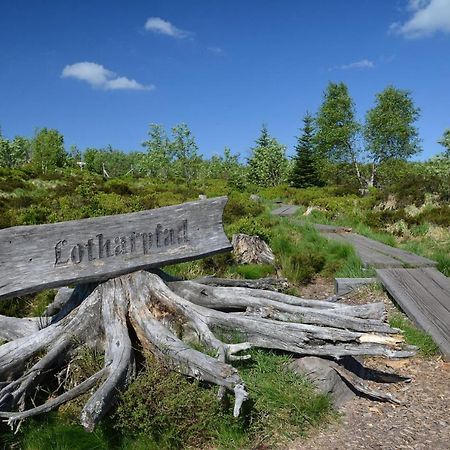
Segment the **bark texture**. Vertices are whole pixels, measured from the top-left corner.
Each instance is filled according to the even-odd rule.
[[[234,416],[239,415],[242,404],[248,397],[244,382],[230,362],[240,359],[249,359],[250,355],[243,353],[252,347],[282,350],[299,355],[310,355],[340,358],[349,355],[404,357],[414,354],[414,348],[405,346],[399,331],[388,326],[384,321],[385,312],[383,304],[348,306],[331,302],[305,299],[252,287],[219,286],[221,280],[176,281],[160,272],[138,271],[97,284],[79,285],[73,290],[62,290],[60,299],[46,313],[55,312],[52,317],[20,319],[0,316],[0,337],[8,342],[0,346],[0,414],[12,427],[27,418],[56,408],[63,403],[89,391],[90,396],[81,413],[80,422],[90,432],[112,406],[118,393],[135,374],[135,346],[131,337],[139,339],[140,347],[152,353],[178,372],[219,386],[221,395],[228,391],[235,397]],[[34,399],[37,387],[52,376],[59,380],[62,374],[69,378],[72,362],[85,346],[105,353],[103,366],[66,390],[67,383],[59,382],[53,393],[41,405],[36,405]],[[240,337],[240,343],[228,343],[222,338],[228,331]],[[193,342],[202,344],[206,353],[193,349]]]

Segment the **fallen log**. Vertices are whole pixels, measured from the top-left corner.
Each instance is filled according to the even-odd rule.
[[[80,420],[85,429],[91,431],[112,406],[118,393],[128,382],[135,372],[134,357],[137,348],[131,336],[138,339],[140,346],[162,360],[174,370],[219,386],[222,394],[228,390],[235,398],[234,415],[239,415],[242,404],[248,396],[244,383],[231,362],[250,357],[244,352],[253,347],[281,350],[299,355],[312,355],[339,358],[348,355],[365,355],[395,357],[405,357],[415,354],[414,348],[405,345],[398,329],[390,328],[384,321],[384,308],[382,304],[350,306],[331,302],[305,299],[265,290],[239,287],[216,287],[190,281],[164,281],[158,274],[138,271],[95,285],[80,285],[74,290],[56,315],[47,318],[43,327],[36,327],[37,318],[17,319],[17,335],[3,334],[10,341],[0,346],[0,417],[7,419],[11,426],[29,417],[48,411],[82,394],[96,389],[83,408]],[[61,389],[41,405],[32,405],[30,401],[37,386],[48,381],[48,377],[62,369],[70,372],[70,363],[84,346],[104,350],[104,367],[67,391]],[[240,342],[231,344],[220,338],[224,331],[241,336]],[[193,340],[200,342],[208,353],[213,352],[217,357],[195,350],[191,345]]]
[[[241,287],[255,289],[282,291],[286,290],[289,286],[287,279],[283,278],[268,277],[257,279],[234,279],[220,278],[212,276],[207,276],[193,280],[201,284],[219,287]]]

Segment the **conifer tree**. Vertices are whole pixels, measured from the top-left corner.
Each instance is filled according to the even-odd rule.
[[[304,125],[302,130],[302,134],[298,137],[298,141],[295,148],[296,152],[293,169],[291,175],[291,184],[295,187],[300,188],[320,185],[320,179],[315,151],[314,136],[315,136],[314,119],[312,115],[307,113],[303,120]]]

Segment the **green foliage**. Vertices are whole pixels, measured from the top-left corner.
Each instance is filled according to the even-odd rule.
[[[225,148],[223,155],[214,155],[208,160],[203,160],[200,170],[199,179],[224,179],[232,182],[236,187],[245,183],[245,172],[243,168],[239,163],[239,154],[232,155],[230,148]]]
[[[175,159],[173,163],[175,174],[189,183],[197,176],[201,162],[201,158],[198,154],[198,147],[195,141],[195,139],[187,125],[188,124],[182,123],[172,128],[173,139],[170,145]]]
[[[428,192],[433,192],[439,195],[442,200],[446,201],[450,201],[450,151],[443,155],[438,155],[430,159],[423,165],[424,177],[427,181]]]
[[[253,350],[252,355],[252,362],[251,367],[240,371],[249,391],[253,404],[250,413],[250,421],[253,435],[256,439],[252,448],[261,448],[254,444],[269,446],[287,439],[291,439],[304,435],[308,428],[324,420],[330,408],[329,398],[322,394],[318,394],[309,382],[303,377],[296,374],[287,367],[292,357],[264,350]]]
[[[115,414],[116,427],[125,434],[133,436],[146,435],[151,443],[155,442],[163,448],[178,448],[189,445],[199,448],[214,444],[219,448],[253,448],[262,444],[268,445],[301,435],[311,426],[326,418],[330,407],[329,400],[326,396],[317,394],[312,386],[302,377],[289,370],[287,365],[291,358],[270,352],[254,350],[252,354],[252,362],[241,363],[238,369],[247,385],[252,400],[244,405],[243,416],[237,420],[232,418],[229,405],[222,406],[216,399],[214,389],[207,389],[196,381],[188,380],[183,376],[171,371],[152,358],[144,370],[123,395]],[[237,337],[237,342],[241,341],[243,337]]]
[[[171,147],[170,142],[162,125],[154,124],[150,124],[150,128],[148,134],[149,139],[142,144],[147,150],[147,155],[143,163],[144,169],[146,175],[158,178],[164,180],[168,180],[171,162],[173,159],[173,150]]]
[[[402,330],[407,344],[414,345],[418,347],[421,356],[426,357],[432,357],[439,353],[438,346],[434,342],[430,335],[414,326],[412,322],[401,313],[396,313],[389,317],[389,325],[394,328],[398,328]]]
[[[232,193],[228,197],[228,201],[226,205],[224,210],[223,219],[225,224],[229,224],[240,219],[248,216],[251,217],[255,217],[259,215],[263,212],[265,208],[261,203],[250,201],[248,194]]]
[[[137,164],[136,162],[139,158],[139,154],[133,153],[125,153],[119,150],[116,150],[109,146],[104,149],[89,148],[84,151],[83,158],[86,165],[85,167],[89,172],[108,177],[119,177],[132,172]]]
[[[316,153],[314,140],[315,134],[314,123],[314,119],[308,112],[303,120],[304,124],[301,136],[298,137],[298,141],[295,148],[296,154],[294,161],[294,165],[290,177],[291,185],[297,188],[301,188],[321,185],[321,182],[318,167],[318,156]]]
[[[441,139],[438,143],[442,145],[445,149],[446,156],[449,157],[450,157],[450,129],[446,129]]]
[[[188,445],[200,448],[213,438],[215,430],[224,418],[220,404],[217,400],[213,391],[202,386],[196,381],[192,381],[166,367],[149,355],[145,368],[122,395],[114,417],[117,429],[124,434],[138,435],[145,434],[152,440],[159,443],[162,448],[183,448]]]
[[[419,118],[420,110],[415,107],[409,91],[402,90],[389,86],[376,96],[376,103],[374,107],[367,112],[366,121],[364,128],[364,136],[367,143],[367,149],[371,158],[376,164],[391,159],[401,160],[406,159],[416,154],[420,151],[420,141],[418,135],[418,131],[414,124]]]
[[[263,126],[260,137],[256,141],[256,146],[251,149],[251,155],[248,161],[248,181],[258,186],[266,187],[269,186],[277,186],[285,180],[287,173],[287,162],[285,154],[285,147],[268,134],[267,128]]]
[[[271,275],[275,275],[275,269],[273,266],[265,264],[247,264],[245,265],[241,265],[230,268],[229,272],[233,273],[233,272],[237,274],[246,279],[257,279],[267,277]]]
[[[32,141],[32,162],[34,166],[40,173],[44,174],[57,168],[63,167],[66,161],[67,155],[64,148],[64,138],[57,130],[44,128],[39,130],[38,130]]]
[[[32,317],[41,316],[44,312],[46,307],[53,301],[57,291],[51,290],[45,290],[36,294],[32,294],[20,297],[15,297],[4,299],[0,304],[0,314],[13,317]]]
[[[27,421],[14,436],[5,426],[1,425],[0,440],[8,448],[19,448],[25,450],[39,450],[53,448],[60,450],[92,450],[96,449],[127,450],[133,449],[140,450],[188,448],[248,449],[272,447],[305,434],[310,427],[329,419],[330,405],[328,397],[316,393],[315,388],[302,377],[289,370],[286,365],[291,361],[290,357],[272,352],[251,350],[252,360],[239,363],[238,367],[252,398],[244,404],[241,418],[235,419],[232,415],[232,404],[217,401],[217,390],[183,376],[162,365],[159,361],[150,356],[138,376],[121,396],[117,409],[110,420],[103,420],[93,433],[87,433],[74,421],[75,417],[65,410]],[[229,336],[228,342],[242,342],[243,336]]]
[[[334,83],[330,82],[323,96],[323,102],[317,115],[316,122],[317,127],[316,140],[318,150],[324,156],[335,162],[344,161],[352,161],[356,160],[357,151],[355,145],[358,132],[360,127],[355,118],[355,106],[349,94],[347,86],[343,83]]]
[[[58,419],[57,414],[51,414],[40,420],[32,420],[24,425],[18,437],[4,437],[12,442],[10,448],[19,448],[25,450],[42,450],[46,449],[63,450],[109,450],[113,442],[109,439],[108,432],[102,428],[97,429],[91,433],[87,433],[80,425],[70,424]]]
[[[307,225],[295,225],[286,221],[282,221],[273,230],[273,237],[271,242],[272,248],[281,266],[282,272],[292,283],[307,283],[318,274],[332,278],[337,272],[344,276],[348,274],[354,276],[366,276],[361,267],[361,262],[351,246],[327,239],[320,235],[314,228]]]
[[[238,233],[246,234],[252,236],[258,236],[262,239],[268,243],[270,243],[272,235],[272,231],[270,225],[270,220],[260,217],[259,218],[247,216],[240,219],[235,222],[231,225],[226,228],[226,232],[230,237],[234,234],[240,234]]]
[[[172,128],[172,136],[170,140],[165,130],[162,125],[154,124],[150,124],[150,128],[148,134],[149,139],[142,144],[147,150],[147,154],[140,159],[138,165],[140,173],[160,179],[165,181],[171,178],[177,178],[181,179],[185,182],[190,183],[199,177],[203,169],[209,166],[211,162],[203,162],[202,158],[198,153],[198,147],[192,134],[187,124],[183,123]]]
[[[323,269],[325,264],[325,256],[311,249],[303,249],[301,253],[295,254],[288,256],[281,256],[281,261],[283,269],[283,273],[291,280],[295,283],[301,283],[305,284],[311,281],[315,275]]]
[[[7,168],[13,168],[18,167],[30,161],[31,154],[31,144],[29,140],[21,136],[17,136],[11,141],[3,137],[0,129],[0,167]]]

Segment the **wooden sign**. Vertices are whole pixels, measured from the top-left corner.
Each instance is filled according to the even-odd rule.
[[[133,213],[34,226],[19,226],[0,230],[0,299],[35,292],[43,289],[64,286],[69,284],[103,280],[136,270],[160,266],[196,259],[221,252],[228,251],[232,248],[223,230],[222,217],[224,207],[227,201],[226,196],[213,199],[198,201],[146,211]]]

